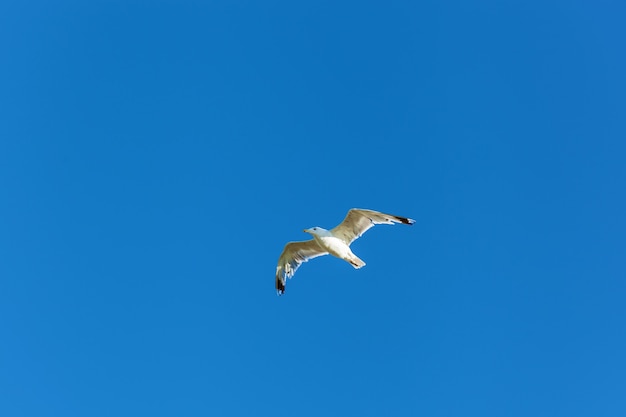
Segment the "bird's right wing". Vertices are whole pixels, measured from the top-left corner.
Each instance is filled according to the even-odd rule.
[[[314,258],[328,254],[313,240],[304,241],[289,242],[284,248],[279,258],[276,273],[276,278],[275,282],[277,291],[280,296],[285,292],[286,278],[291,278],[302,263]]]

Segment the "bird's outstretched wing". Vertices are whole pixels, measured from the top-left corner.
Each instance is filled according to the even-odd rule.
[[[291,242],[286,244],[279,258],[276,273],[276,290],[280,296],[285,292],[286,278],[291,278],[302,263],[319,256],[325,255],[329,252],[324,251],[314,240]]]
[[[354,208],[349,210],[348,214],[341,223],[330,231],[334,236],[339,238],[349,245],[355,240],[372,227],[377,224],[388,224],[401,223],[411,225],[415,222],[413,219],[383,213],[371,210]]]

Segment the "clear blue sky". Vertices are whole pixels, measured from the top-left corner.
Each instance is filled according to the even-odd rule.
[[[5,1],[0,6],[0,416],[195,416],[622,416],[626,415],[626,118],[625,6],[619,1],[430,1],[426,2],[160,1]],[[329,256],[302,265],[283,297],[275,296],[273,272],[284,243],[308,238],[302,228],[335,226],[351,207],[371,208],[417,219],[415,226],[377,226],[352,247],[368,265],[359,271]]]

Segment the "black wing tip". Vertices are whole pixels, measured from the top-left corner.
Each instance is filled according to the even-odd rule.
[[[283,282],[278,277],[276,280],[276,287],[277,295],[283,295],[285,291],[285,286]]]
[[[396,216],[401,222],[401,223],[409,225],[413,225],[415,222],[415,220],[408,218],[397,216]]]

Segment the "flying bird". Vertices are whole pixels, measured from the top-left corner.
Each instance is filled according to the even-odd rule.
[[[330,254],[348,262],[356,269],[365,266],[365,262],[356,256],[350,249],[350,245],[364,233],[377,224],[389,224],[400,223],[411,225],[416,221],[411,219],[370,210],[353,208],[349,210],[343,221],[333,229],[329,230],[317,226],[303,231],[312,235],[313,240],[290,242],[286,244],[279,258],[276,273],[275,284],[278,295],[282,295],[285,291],[286,279],[291,278],[302,263],[317,257]]]

